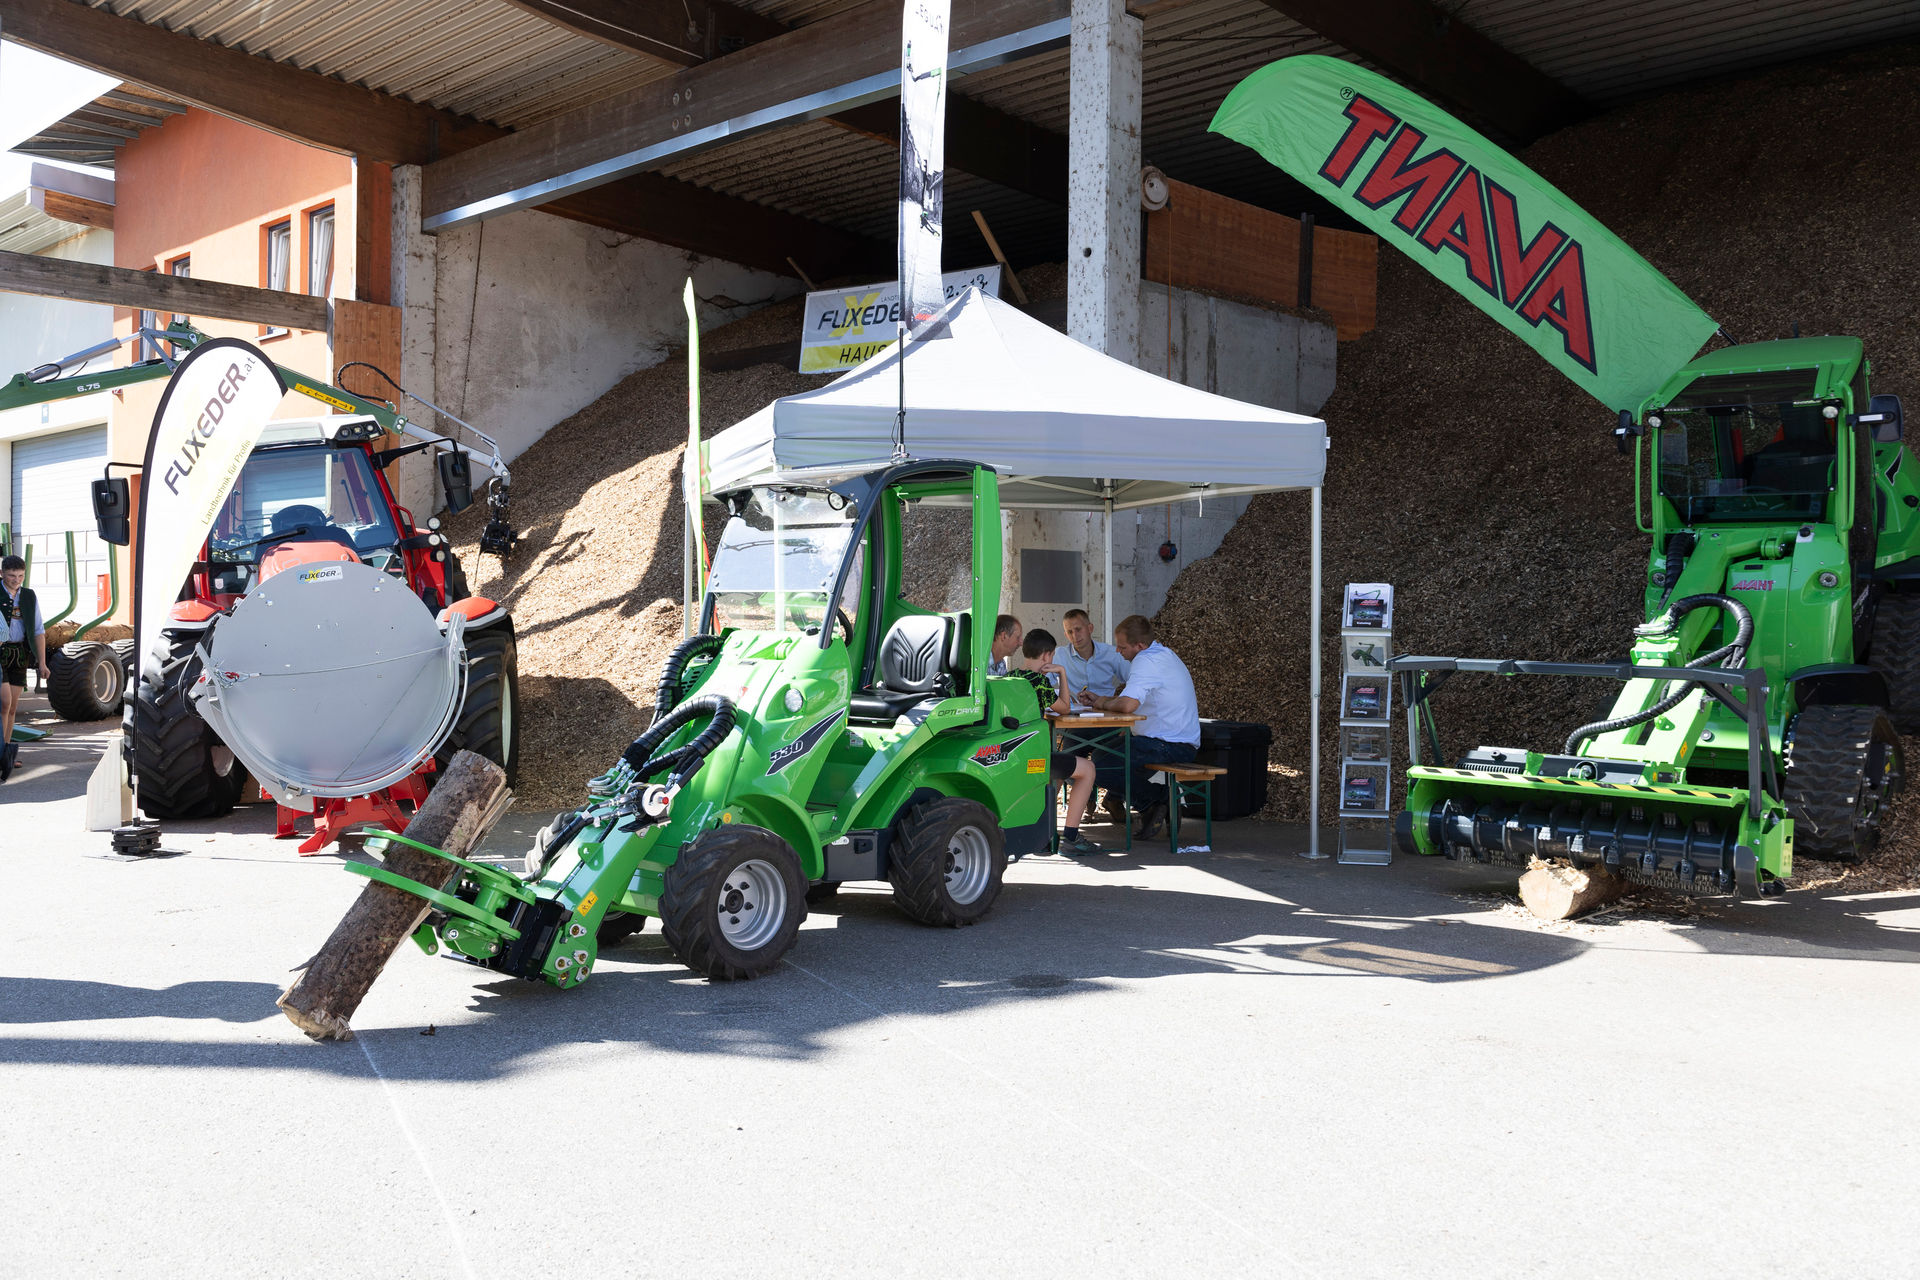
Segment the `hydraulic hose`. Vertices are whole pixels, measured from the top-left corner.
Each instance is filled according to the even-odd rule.
[[[1754,627],[1751,612],[1737,600],[1716,593],[1703,593],[1680,599],[1658,619],[1639,628],[1638,634],[1653,635],[1672,631],[1686,613],[1712,604],[1731,614],[1737,623],[1734,640],[1683,665],[1690,670],[1717,666],[1723,669],[1737,669],[1744,666],[1748,647],[1753,637]],[[1582,725],[1569,735],[1563,749],[1564,754],[1575,755],[1583,743],[1593,737],[1644,723],[1663,714],[1677,705],[1695,688],[1705,688],[1709,694],[1744,718],[1747,712],[1717,686],[1703,686],[1699,681],[1682,681],[1679,686],[1652,706],[1636,713]]]
[[[627,748],[622,757],[633,768],[636,780],[642,781],[671,766],[678,780],[683,782],[733,729],[736,719],[735,705],[723,695],[707,694],[689,700],[673,708],[661,717]],[[653,754],[677,729],[703,716],[712,716],[711,722],[691,742],[657,756]]]
[[[679,683],[686,667],[696,659],[718,651],[724,641],[719,636],[702,633],[684,639],[670,654],[663,666],[656,694],[655,715],[656,723],[669,712],[679,700]]]

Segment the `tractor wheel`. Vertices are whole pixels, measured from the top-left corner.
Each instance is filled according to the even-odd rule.
[[[1904,782],[1904,765],[1900,743],[1891,720],[1879,708],[1856,706],[1814,706],[1799,712],[1790,726],[1786,748],[1785,803],[1794,822],[1794,853],[1801,857],[1847,863],[1865,862],[1880,841],[1883,807]]]
[[[689,967],[713,980],[748,979],[772,970],[793,944],[805,915],[805,881],[797,858],[788,844],[766,829],[742,825],[727,825],[706,832],[687,844],[665,874],[660,906],[663,933],[674,953]]]
[[[597,947],[602,950],[617,945],[632,936],[644,930],[648,918],[644,913],[610,912],[603,919],[596,934]]]
[[[93,721],[106,718],[118,712],[125,686],[125,671],[119,656],[109,645],[92,641],[76,641],[63,646],[50,656],[49,666],[51,675],[47,690],[50,706],[61,718],[72,721]]]
[[[942,796],[913,806],[895,825],[888,871],[896,905],[911,918],[929,925],[956,927],[973,924],[987,914],[1001,889],[1005,862],[1005,835],[990,810],[975,801]]]
[[[197,819],[219,817],[231,812],[246,787],[247,772],[192,706],[187,693],[200,674],[200,662],[194,647],[201,638],[198,633],[182,637],[163,637],[158,669],[141,677],[130,706],[134,729],[134,774],[139,807],[148,817],[156,819]]]
[[[435,756],[440,774],[444,774],[457,750],[472,750],[501,766],[511,787],[516,779],[518,754],[517,657],[516,640],[510,625],[494,625],[467,638],[468,671],[465,700],[451,734]]]
[[[1879,600],[1872,633],[1871,665],[1886,676],[1890,697],[1890,715],[1895,727],[1902,733],[1920,733],[1920,594],[1890,594]]]
[[[131,638],[111,641],[110,646],[121,661],[123,672],[123,690],[132,690],[137,676],[136,667],[137,641]]]

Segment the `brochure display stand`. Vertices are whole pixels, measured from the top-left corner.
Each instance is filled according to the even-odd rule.
[[[1392,655],[1393,587],[1383,583],[1348,583],[1345,588],[1341,624],[1342,671],[1340,712],[1339,791],[1340,839],[1338,861],[1344,864],[1387,865],[1392,858],[1392,760],[1390,726],[1393,685],[1386,673],[1386,660]]]

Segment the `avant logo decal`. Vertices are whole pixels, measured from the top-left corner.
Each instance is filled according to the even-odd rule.
[[[995,744],[989,744],[978,749],[972,756],[973,763],[985,767],[997,766],[1009,759],[1013,751],[1023,743],[1035,735],[1031,732],[1014,739]]]
[[[769,776],[777,774],[790,764],[806,755],[823,739],[843,713],[836,711],[808,728],[794,741],[775,750],[771,755],[767,772]]]
[[[1516,197],[1446,148],[1437,148],[1416,159],[1427,140],[1425,133],[1357,93],[1343,110],[1351,123],[1322,164],[1319,175],[1344,188],[1370,144],[1381,137],[1389,141],[1352,194],[1375,210],[1400,202],[1391,223],[1413,241],[1400,246],[1413,257],[1449,251],[1462,258],[1472,283],[1537,328],[1543,322],[1559,331],[1566,353],[1591,372],[1599,373],[1581,244],[1549,221],[1523,246]]]
[[[1733,583],[1730,589],[1735,590],[1772,591],[1775,585],[1773,579],[1743,579]]]

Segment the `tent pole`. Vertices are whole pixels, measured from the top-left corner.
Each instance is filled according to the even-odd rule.
[[[1109,485],[1103,482],[1103,488],[1108,488],[1109,492],[1104,501],[1104,600],[1103,605],[1104,625],[1108,640],[1111,641],[1117,620],[1114,613],[1113,588],[1113,534],[1112,523],[1114,508]]]
[[[1322,674],[1321,669],[1322,591],[1322,486],[1313,486],[1311,490],[1310,551],[1309,664],[1310,692],[1308,725],[1309,739],[1309,843],[1305,858],[1322,859],[1328,856],[1320,849],[1320,743]]]

